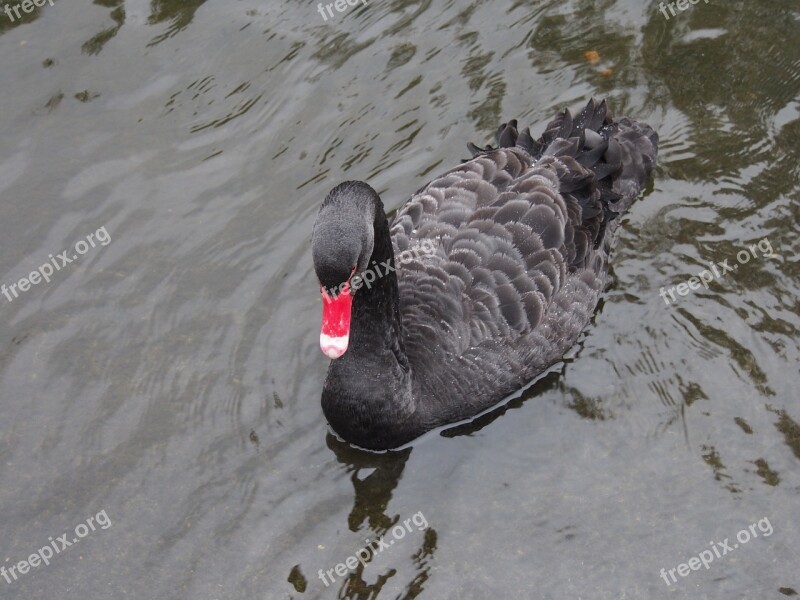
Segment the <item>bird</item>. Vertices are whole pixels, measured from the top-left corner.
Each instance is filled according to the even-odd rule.
[[[389,219],[379,194],[365,181],[344,181],[330,190],[318,210],[311,237],[312,260],[322,299],[321,351],[331,359],[321,394],[322,411],[331,429],[342,440],[365,450],[382,451],[402,447],[430,430],[472,418],[495,406],[562,359],[588,325],[608,280],[609,255],[622,218],[643,190],[656,166],[659,136],[650,126],[626,117],[615,119],[605,100],[591,99],[580,112],[559,111],[537,140],[527,128],[520,130],[515,119],[500,125],[495,134],[496,146],[466,144],[473,156],[424,185]]]

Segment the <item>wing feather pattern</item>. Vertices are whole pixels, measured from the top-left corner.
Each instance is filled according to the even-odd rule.
[[[556,347],[566,339],[573,342],[590,318],[605,285],[610,233],[617,227],[621,215],[640,192],[655,163],[657,138],[650,128],[625,118],[615,122],[604,104],[591,101],[577,117],[564,110],[547,127],[541,138],[534,141],[527,129],[518,133],[516,121],[501,125],[496,135],[498,148],[468,146],[474,157],[430,182],[397,212],[390,225],[396,252],[417,248],[427,239],[436,243],[436,251],[397,267],[405,347],[411,364],[419,365],[444,360],[456,361],[451,371],[475,370],[481,383],[463,391],[480,394],[483,386],[523,384],[530,374],[547,366],[542,364],[569,349]],[[442,372],[425,373],[426,378],[447,377]],[[440,385],[459,385],[450,380]]]

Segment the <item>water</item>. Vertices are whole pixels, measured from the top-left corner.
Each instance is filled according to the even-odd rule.
[[[0,566],[13,567],[53,540],[60,553],[9,583],[0,578],[1,598],[278,598],[777,598],[799,591],[800,440],[797,235],[800,158],[800,4],[789,0],[698,3],[666,20],[655,2],[373,0],[323,21],[314,2],[56,0],[14,23],[0,13],[0,249],[0,284],[14,284],[54,258],[60,270],[10,301],[0,295]],[[624,222],[613,263],[612,285],[579,347],[521,398],[469,425],[429,436],[404,451],[375,456],[348,447],[329,436],[318,402],[327,362],[318,349],[319,302],[309,251],[311,225],[324,193],[343,178],[367,179],[393,210],[432,176],[468,157],[465,142],[486,143],[498,123],[516,116],[538,132],[561,106],[579,106],[592,96],[607,97],[615,111],[649,122],[661,134],[660,166],[651,187]],[[725,259],[738,269],[666,304],[659,294]],[[747,542],[683,577],[680,566],[750,527]],[[335,567],[383,535],[386,545],[366,567]],[[736,253],[766,238],[777,257],[755,256],[740,266]],[[333,569],[328,588],[317,575]]]

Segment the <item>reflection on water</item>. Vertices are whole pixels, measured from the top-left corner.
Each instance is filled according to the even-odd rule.
[[[206,0],[151,0],[151,14],[147,21],[151,24],[155,24],[167,22],[168,26],[167,30],[153,39],[150,45],[156,44],[176,34],[187,27],[193,20],[195,13]]]
[[[108,16],[117,24],[113,27],[107,28],[95,35],[82,45],[82,51],[87,54],[96,54],[100,52],[105,44],[116,35],[120,28],[124,25],[125,19],[125,10],[123,4],[123,0],[94,0],[95,4],[113,9]]]
[[[12,21],[0,11],[0,127],[0,284],[17,283],[49,256],[104,225],[115,242],[10,304],[0,296],[0,520],[0,566],[10,567],[71,526],[103,510],[114,517],[113,535],[89,536],[80,547],[10,584],[0,577],[1,598],[450,598],[767,597],[797,594],[800,422],[796,393],[800,315],[796,224],[800,219],[800,10],[791,0],[698,4],[666,21],[655,4],[629,0],[453,3],[410,0],[371,1],[323,23],[313,2],[53,1]],[[327,363],[318,351],[319,305],[309,251],[311,224],[325,192],[342,179],[368,179],[392,211],[429,179],[467,157],[466,142],[487,143],[498,123],[515,116],[538,132],[560,107],[583,105],[590,96],[607,97],[613,110],[651,123],[661,135],[660,166],[646,193],[623,222],[608,291],[582,341],[560,364],[518,396],[474,421],[431,434],[404,450],[375,455],[351,448],[328,433],[318,401]],[[667,587],[658,573],[765,516],[775,528],[770,538]],[[754,261],[667,306],[658,294],[767,237],[779,258]],[[428,524],[326,586],[318,577],[419,512]]]
[[[395,541],[389,534],[390,530],[409,517],[399,514],[389,515],[387,511],[393,492],[398,485],[412,449],[375,454],[357,450],[328,433],[327,443],[346,472],[351,473],[350,478],[355,496],[353,506],[348,518],[349,529],[353,532],[360,532],[364,538],[363,548],[372,548],[373,553],[369,561],[370,575],[368,579],[373,580],[378,569],[377,579],[371,584],[364,580],[366,565],[362,562],[340,582],[338,597],[353,598],[375,598],[387,582],[397,575],[397,569],[382,566],[388,556],[376,553],[377,540],[385,537],[393,545]],[[426,527],[419,547],[411,556],[413,577],[404,582],[403,598],[417,598],[430,575],[430,566],[436,549],[437,533],[433,527]],[[391,552],[407,552],[412,542],[408,541],[391,548]]]

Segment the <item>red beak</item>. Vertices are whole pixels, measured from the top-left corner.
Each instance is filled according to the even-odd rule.
[[[323,353],[331,359],[338,359],[348,350],[351,317],[352,297],[348,283],[334,299],[329,295],[325,289],[321,288],[323,306],[322,323],[320,337],[320,346]]]

